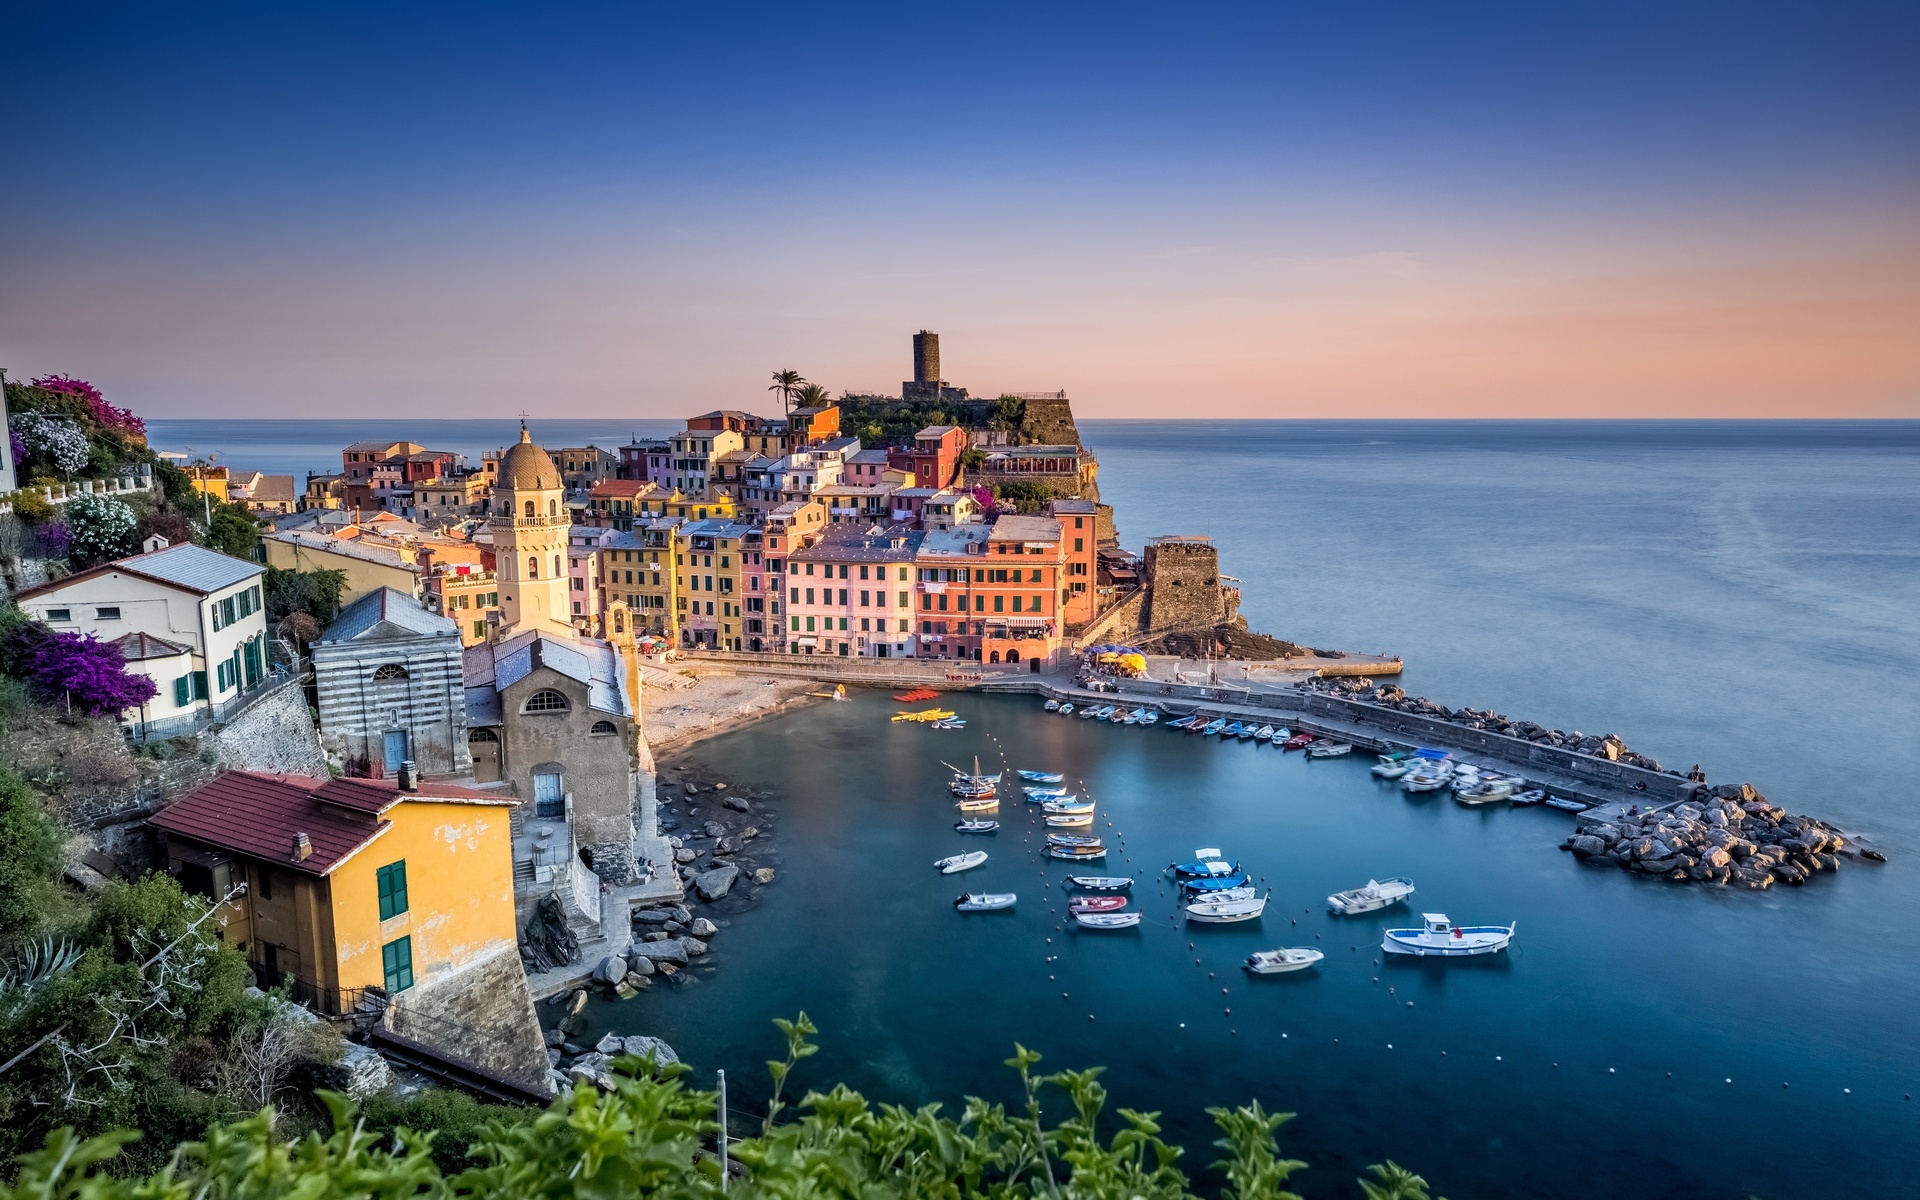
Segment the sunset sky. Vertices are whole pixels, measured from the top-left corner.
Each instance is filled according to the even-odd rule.
[[[913,329],[938,330],[948,380],[980,392],[1066,388],[1085,417],[1920,416],[1920,5],[1688,3],[1033,4],[1002,5],[7,4],[0,86],[0,362],[13,378],[58,371],[92,379],[117,401],[154,416],[676,416],[721,405],[767,409],[767,374],[789,365],[830,388],[898,389]]]

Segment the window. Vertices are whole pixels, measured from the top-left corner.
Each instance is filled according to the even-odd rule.
[[[532,579],[538,579],[538,562],[537,557],[530,556],[527,561],[527,578]]]
[[[237,620],[236,603],[236,597],[230,596],[223,599],[220,603],[220,609],[223,626],[231,625]]]
[[[611,735],[617,733],[617,727],[610,721],[602,720],[594,723],[590,730],[590,735]]]
[[[404,680],[409,677],[406,668],[402,665],[389,663],[376,667],[372,677],[375,682],[398,680]]]
[[[103,620],[117,620],[121,618],[121,609],[117,606],[97,607],[96,614],[96,619]]]
[[[993,598],[993,612],[1004,612],[1004,597],[996,594]]]
[[[46,620],[50,622],[71,622],[71,611],[67,608],[51,608],[46,611]]]
[[[405,861],[403,860],[378,868],[376,878],[379,906],[379,920],[384,921],[409,911]]]
[[[523,708],[523,713],[546,712],[565,712],[571,707],[563,693],[550,689],[545,689],[533,694],[527,701]]]
[[[403,937],[384,945],[382,951],[385,988],[391,994],[401,992],[414,985],[410,937]]]
[[[230,662],[224,661],[216,665],[216,683],[218,692],[224,692],[231,686],[232,666]]]
[[[477,639],[484,638],[487,630],[487,623],[483,620],[477,620],[472,623],[472,635]]]
[[[907,591],[902,591],[897,594],[897,607],[905,608],[910,606],[910,595]]]
[[[177,707],[184,707],[189,704],[192,697],[192,675],[186,675],[175,679],[174,684],[174,702]]]

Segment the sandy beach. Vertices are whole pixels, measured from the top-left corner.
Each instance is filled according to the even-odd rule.
[[[642,708],[642,731],[656,757],[753,721],[816,701],[807,693],[831,691],[832,685],[819,682],[753,675],[715,674],[703,672],[697,676],[679,675],[674,686],[654,686],[661,673],[650,671]]]

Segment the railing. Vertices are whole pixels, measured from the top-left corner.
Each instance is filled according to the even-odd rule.
[[[0,513],[10,513],[13,509],[14,497],[24,493],[38,493],[55,506],[63,505],[80,496],[87,495],[119,495],[152,491],[155,487],[151,474],[109,480],[81,481],[75,483],[22,488],[12,493],[0,495]]]
[[[227,722],[254,705],[297,682],[299,678],[282,665],[275,665],[267,679],[253,689],[212,705],[197,707],[192,712],[158,721],[143,721],[136,719],[123,725],[123,732],[129,741],[141,744],[194,734],[215,725]]]
[[[387,995],[384,988],[368,987],[336,988],[316,985],[296,976],[260,963],[254,963],[253,969],[261,987],[267,990],[282,989],[289,1000],[322,1014],[333,1016],[347,1015],[359,1009],[369,999],[384,1003]]]

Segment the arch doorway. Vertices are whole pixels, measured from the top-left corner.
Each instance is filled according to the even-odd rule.
[[[1013,664],[1020,662],[1020,652],[1016,649],[1008,649],[1006,657],[1006,663]]]
[[[990,663],[997,664],[1001,662],[1001,655],[998,650],[990,651]]]
[[[492,728],[472,728],[468,735],[468,745],[476,783],[496,783],[502,778],[500,757],[501,745],[497,735]]]

